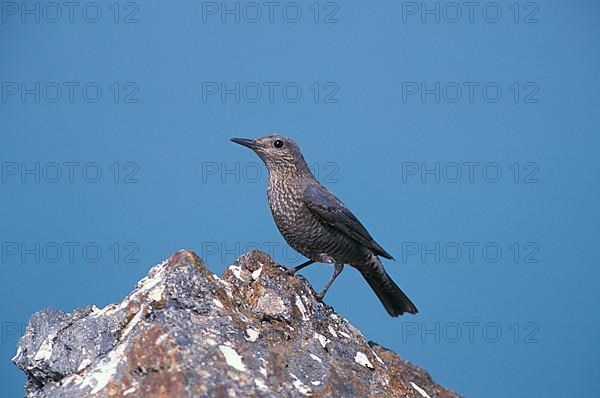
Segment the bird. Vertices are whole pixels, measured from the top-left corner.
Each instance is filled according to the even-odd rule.
[[[253,150],[264,163],[268,171],[268,181],[267,194],[269,206],[276,225],[286,241],[292,248],[309,260],[288,270],[291,275],[314,263],[329,263],[334,265],[334,272],[322,291],[316,295],[321,302],[332,284],[347,264],[357,269],[378,297],[390,316],[396,317],[405,313],[416,314],[418,309],[389,276],[379,258],[394,259],[391,255],[379,245],[355,215],[333,194],[316,179],[309,168],[299,147],[293,139],[277,134],[272,134],[253,139],[232,137],[231,141]]]

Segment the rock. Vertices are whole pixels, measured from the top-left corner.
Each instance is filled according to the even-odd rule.
[[[91,306],[67,313],[51,309],[40,311],[32,316],[13,361],[27,376],[26,397],[248,397],[275,396],[298,397],[312,396],[349,397],[459,397],[435,383],[427,373],[403,360],[393,352],[366,340],[360,332],[330,307],[317,301],[313,289],[303,277],[289,275],[264,253],[253,251],[237,259],[220,278],[210,272],[196,255],[189,251],[179,251],[168,259],[152,268],[149,273],[121,303],[109,305],[101,309]]]

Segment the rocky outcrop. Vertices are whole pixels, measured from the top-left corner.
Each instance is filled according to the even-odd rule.
[[[91,306],[68,313],[50,309],[40,311],[32,316],[13,361],[28,377],[26,392],[28,397],[250,397],[274,396],[295,397],[313,396],[348,397],[459,397],[435,383],[426,372],[408,363],[392,352],[366,340],[360,332],[330,307],[317,301],[313,289],[303,277],[289,275],[264,253],[254,251],[242,256],[219,277],[211,273],[193,252],[179,251],[168,259],[152,268],[149,273],[121,303],[109,305],[101,309]]]

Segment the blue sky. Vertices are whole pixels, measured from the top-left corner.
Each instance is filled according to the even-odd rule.
[[[266,202],[266,174],[256,155],[228,141],[232,136],[254,137],[275,131],[295,138],[318,177],[352,209],[396,262],[385,261],[388,271],[419,308],[419,315],[390,319],[357,272],[348,267],[328,293],[327,301],[372,339],[431,372],[436,381],[469,397],[600,395],[598,292],[598,190],[599,62],[597,1],[483,2],[471,8],[451,2],[384,2],[376,6],[357,1],[278,3],[271,9],[261,3],[209,2],[116,2],[117,6],[84,2],[71,9],[49,2],[3,2],[0,18],[1,88],[0,261],[4,276],[0,282],[0,378],[7,396],[21,396],[25,376],[10,363],[19,336],[31,313],[49,306],[68,311],[91,303],[100,306],[121,300],[150,267],[180,248],[195,249],[218,274],[244,249],[260,247],[288,266],[304,260],[286,246],[275,227]],[[303,272],[319,291],[332,271],[329,265],[316,265]]]

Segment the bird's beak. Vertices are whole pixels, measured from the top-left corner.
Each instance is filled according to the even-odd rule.
[[[256,144],[255,140],[243,138],[232,138],[231,141],[240,145],[245,146],[251,149],[255,149],[257,146],[257,142]]]

